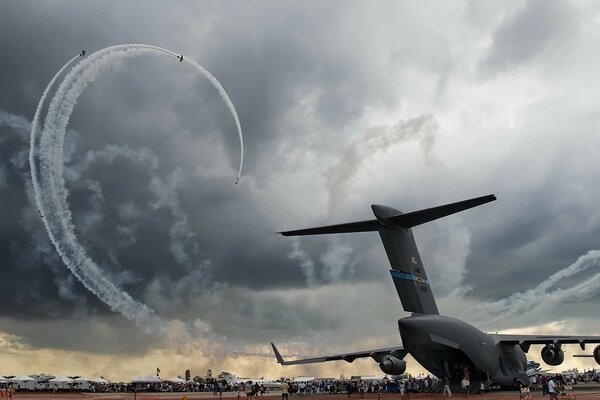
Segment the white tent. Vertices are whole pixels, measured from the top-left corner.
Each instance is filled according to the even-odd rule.
[[[132,383],[161,383],[162,381],[161,379],[155,376],[151,375],[147,376],[138,376],[133,378]]]
[[[311,382],[315,380],[315,377],[299,376],[292,379],[293,382],[298,383],[302,382],[306,383],[307,382]]]
[[[55,389],[71,389],[73,386],[73,379],[69,378],[65,376],[61,376],[49,380],[48,382],[50,383],[50,388]]]
[[[99,377],[95,378],[94,377],[91,381],[96,383],[107,384],[111,382],[103,378]]]
[[[34,381],[35,379],[29,376],[25,375],[20,375],[22,376],[17,376],[13,378],[9,379],[9,381],[14,382],[15,382]]]
[[[15,386],[16,389],[20,389],[35,390],[35,386],[37,381],[33,378],[29,376],[24,375],[20,375],[8,380],[10,382],[14,382]]]
[[[164,380],[168,382],[179,383],[186,383],[186,381],[178,377],[174,377],[172,378]]]

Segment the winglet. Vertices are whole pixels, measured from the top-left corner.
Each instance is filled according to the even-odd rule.
[[[274,343],[271,342],[271,345],[273,349],[274,353],[278,363],[282,365],[285,365],[286,363],[278,350],[274,344]]]

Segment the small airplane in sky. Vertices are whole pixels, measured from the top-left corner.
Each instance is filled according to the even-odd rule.
[[[86,51],[84,48],[81,53],[80,52],[79,56],[84,57],[86,55]]]
[[[388,257],[391,268],[390,273],[404,310],[412,314],[396,321],[403,344],[394,347],[313,357],[308,359],[284,360],[275,345],[271,343],[277,362],[282,365],[292,365],[341,360],[351,363],[357,358],[370,357],[376,361],[383,372],[390,375],[402,375],[406,369],[405,355],[409,354],[421,365],[431,373],[441,379],[448,378],[451,386],[460,388],[460,381],[467,376],[475,388],[480,382],[488,386],[494,383],[507,387],[530,384],[526,354],[532,345],[543,345],[540,356],[547,365],[558,366],[564,361],[563,344],[578,344],[583,351],[588,343],[600,343],[600,336],[491,334],[483,332],[467,322],[440,314],[415,241],[411,228],[428,222],[496,200],[494,194],[408,213],[403,213],[393,208],[380,205],[371,206],[376,219],[292,231],[280,232],[283,236],[292,236],[362,232],[378,232]],[[600,345],[594,349],[592,357],[600,364]]]
[[[182,62],[183,60],[183,55],[179,55],[181,56],[177,57],[179,60],[179,62]]]

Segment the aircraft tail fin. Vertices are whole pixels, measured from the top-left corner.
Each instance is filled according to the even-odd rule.
[[[399,296],[405,311],[409,312],[427,314],[439,314],[436,303],[429,284],[411,228],[422,224],[496,200],[495,195],[489,195],[417,211],[404,214],[398,210],[387,206],[375,205],[370,206],[377,219],[291,231],[279,232],[286,236],[378,231],[387,254],[391,267],[391,274]]]

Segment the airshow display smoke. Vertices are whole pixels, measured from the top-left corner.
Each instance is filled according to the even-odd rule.
[[[486,324],[493,323],[508,318],[532,313],[541,307],[552,307],[566,303],[577,303],[594,296],[600,288],[600,274],[596,273],[592,276],[566,288],[556,287],[561,281],[574,276],[591,268],[596,268],[600,266],[600,250],[591,250],[581,256],[572,264],[553,274],[533,288],[523,292],[514,293],[507,297],[494,302],[479,304],[473,307],[468,313],[471,317]]]
[[[167,328],[167,322],[158,316],[154,310],[136,300],[112,283],[93,260],[88,255],[77,239],[68,202],[68,197],[63,172],[63,157],[65,133],[71,116],[78,99],[84,91],[102,72],[111,67],[118,61],[151,53],[177,58],[178,54],[159,47],[141,44],[125,44],[106,48],[92,54],[73,67],[78,57],[71,58],[55,75],[42,95],[32,124],[30,143],[30,164],[35,200],[50,239],[67,268],[81,281],[83,285],[113,310],[120,313],[150,333],[164,333]],[[240,162],[236,182],[240,177],[243,165],[243,138],[239,119],[233,105],[224,89],[217,79],[204,68],[186,56],[183,61],[192,66],[216,88],[233,116],[240,142]],[[64,75],[53,97],[48,102],[49,94],[53,92],[58,81]],[[46,106],[47,111],[43,122],[41,117]]]

